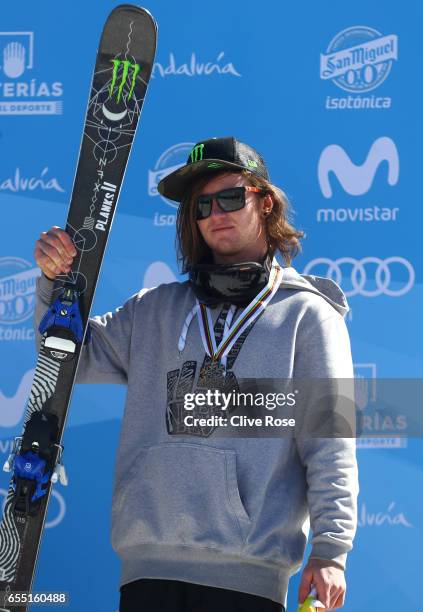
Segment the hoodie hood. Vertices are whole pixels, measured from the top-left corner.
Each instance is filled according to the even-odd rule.
[[[349,306],[345,294],[336,282],[327,278],[313,275],[301,274],[292,267],[284,267],[282,280],[279,289],[295,289],[312,292],[319,295],[324,299],[338,312],[344,317],[349,310]]]
[[[301,274],[293,267],[282,267],[282,280],[278,289],[296,289],[302,291],[308,291],[319,295],[325,300],[344,318],[349,310],[348,302],[344,293],[338,284],[333,280],[320,276]],[[181,353],[184,349],[189,328],[193,319],[198,313],[197,302],[188,313],[183,325],[179,339],[178,347]],[[231,305],[226,324],[230,327],[234,313],[235,306]]]

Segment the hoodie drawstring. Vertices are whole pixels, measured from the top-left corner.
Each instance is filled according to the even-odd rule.
[[[196,315],[198,315],[199,306],[196,303],[189,312],[183,324],[180,336],[178,342],[178,349],[180,353],[184,350],[186,344],[186,340],[189,328],[192,321]],[[234,305],[232,303],[227,313],[224,325],[225,328],[224,333],[227,334],[230,329],[237,307]],[[227,356],[221,358],[221,363],[224,368],[226,368]]]
[[[189,327],[193,319],[197,313],[198,307],[196,303],[189,312],[184,322],[179,339],[178,344],[178,349],[180,353],[185,349],[186,339]]]

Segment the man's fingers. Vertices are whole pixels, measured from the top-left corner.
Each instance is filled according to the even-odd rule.
[[[68,233],[59,227],[57,226],[53,226],[52,230],[54,230],[56,234],[59,238],[65,249],[70,255],[75,256],[76,254],[76,250],[72,241]]]
[[[46,232],[42,232],[40,236],[41,242],[46,242],[53,247],[57,249],[58,253],[64,258],[70,259],[76,255],[76,250],[68,234],[59,228],[52,228]]]
[[[336,588],[332,588],[328,594],[327,599],[318,596],[317,598],[321,603],[325,605],[325,608],[318,608],[318,611],[321,612],[331,611],[341,607],[344,605],[345,591],[342,589]]]
[[[52,257],[56,260],[57,256],[66,257],[66,252],[60,239],[53,234],[49,232],[42,232],[39,242],[41,249],[42,247],[45,253],[48,250]],[[52,248],[57,252],[56,258],[52,256]]]
[[[309,594],[311,589],[311,572],[309,575],[307,571],[304,571],[302,576],[298,594],[298,601],[301,605],[302,604]]]
[[[56,248],[48,243],[44,242],[40,242],[38,246],[39,252],[38,258],[42,263],[46,263],[50,260],[59,269],[63,268],[68,267],[67,259],[63,258],[58,252]]]
[[[345,602],[345,591],[343,590],[341,590],[335,600],[333,604],[331,609],[333,610],[336,609],[343,607]]]
[[[42,254],[41,259],[39,266],[42,270],[48,276],[55,276],[61,272],[62,271],[60,267],[55,264],[48,256],[43,255]]]
[[[50,259],[46,257],[46,261],[42,262],[39,266],[47,277],[52,278],[52,279],[56,277],[60,272],[60,271]]]
[[[50,230],[46,232],[42,232],[40,239],[41,243],[45,243],[49,245],[55,249],[62,258],[67,258],[68,254],[67,249],[60,238],[54,230]]]
[[[58,226],[54,226],[46,232],[42,232],[39,239],[35,242],[34,257],[38,265],[47,277],[54,278],[61,273],[68,273],[71,269],[74,258],[77,252],[69,235]]]
[[[38,244],[38,253],[36,257],[37,263],[42,270],[47,266],[50,272],[54,271],[55,275],[61,272],[67,272],[71,270],[70,265],[67,261],[63,261],[55,249],[47,244]]]
[[[329,609],[331,600],[330,595],[330,584],[325,580],[321,578],[314,576],[314,582],[316,587],[317,593],[317,599],[324,605],[326,609]]]
[[[344,596],[346,590],[346,586],[344,573],[344,569],[329,561],[313,559],[312,557],[307,565],[303,573],[302,579],[307,578],[314,584],[317,593],[315,599],[319,601],[324,607],[319,609],[319,612],[329,611],[343,606]],[[302,580],[301,587],[304,585]]]

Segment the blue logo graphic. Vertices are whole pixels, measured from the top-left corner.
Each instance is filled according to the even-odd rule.
[[[63,86],[62,82],[56,81],[55,82],[40,80],[36,74],[25,72],[34,68],[34,32],[14,31],[1,31],[0,36],[0,87],[0,115],[55,115],[62,114],[62,104]]]
[[[346,91],[356,93],[363,93],[374,89],[383,83],[390,73],[393,61],[398,59],[398,37],[392,34],[384,36],[378,31],[372,28],[364,26],[356,26],[344,30],[335,36],[329,44],[326,54],[320,54],[320,77],[324,80],[332,80],[337,86]]]
[[[0,36],[4,44],[2,52],[2,67],[5,77],[14,79],[20,77],[26,69],[33,69],[33,57],[34,39],[33,32],[0,32]]]
[[[23,259],[15,257],[5,257],[0,259],[0,323],[5,324],[15,324],[23,322],[32,316],[35,302],[35,294],[36,278],[40,275],[40,270],[27,261]]]

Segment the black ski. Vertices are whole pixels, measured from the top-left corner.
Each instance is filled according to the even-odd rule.
[[[13,472],[0,529],[0,610],[25,612],[32,599],[31,590],[52,484],[58,480],[67,485],[65,472],[61,461],[63,448],[61,444],[82,344],[89,341],[88,319],[103,257],[127,163],[155,58],[157,28],[154,19],[146,10],[132,5],[121,5],[113,10],[106,21],[99,44],[79,157],[66,226],[77,251],[70,274],[56,277],[52,302],[39,327],[43,337],[26,411],[22,436],[16,438],[13,451],[5,465],[5,470]],[[20,597],[21,603],[12,605],[6,601],[21,592],[28,594]]]

